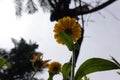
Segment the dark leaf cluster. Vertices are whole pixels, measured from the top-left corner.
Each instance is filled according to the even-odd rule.
[[[0,73],[0,79],[3,80],[28,80],[33,71],[34,70],[31,62],[30,61],[30,60],[35,52],[35,49],[39,47],[38,46],[36,43],[33,43],[29,42],[31,43],[26,43],[26,42],[23,38],[18,42],[14,39],[12,39],[13,42],[15,46],[16,47],[12,48],[8,53],[6,50],[2,49],[0,49],[0,55],[4,57],[4,59],[5,59],[9,62],[11,63],[11,68],[6,69],[1,72]]]

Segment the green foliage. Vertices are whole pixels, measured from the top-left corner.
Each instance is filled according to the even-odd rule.
[[[86,76],[84,76],[84,80],[91,80]]]
[[[49,72],[49,76],[48,80],[53,80],[53,78],[55,74]]]
[[[112,60],[119,66],[120,69],[120,64],[115,58],[111,56]]]
[[[10,68],[11,66],[11,64],[5,60],[1,55],[0,58],[0,68],[1,70],[3,66],[7,66],[7,68]]]
[[[83,77],[84,78],[79,80],[90,80],[86,75]]]
[[[86,61],[81,65],[76,73],[75,78],[75,80],[81,80],[82,77],[88,74],[99,71],[103,71],[116,69],[120,69],[116,64],[108,60],[99,58],[92,58],[90,59],[89,59]]]
[[[65,63],[62,68],[62,70],[63,80],[67,80],[69,74],[71,70],[71,65],[68,61],[68,63]]]
[[[3,58],[1,56],[0,58],[0,70],[2,68],[5,62]]]
[[[71,52],[73,49],[73,41],[69,35],[64,32],[60,32],[60,34],[59,34],[61,39],[63,40],[65,44]]]

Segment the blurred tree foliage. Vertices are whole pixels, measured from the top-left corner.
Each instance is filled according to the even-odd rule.
[[[74,17],[78,18],[79,15],[83,15],[88,14],[99,11],[99,10],[103,9],[114,2],[118,0],[36,0],[38,1],[34,0],[15,0],[16,6],[16,15],[21,15],[24,10],[24,9],[30,14],[32,14],[36,12],[37,10],[38,12],[38,7],[42,7],[43,9],[43,11],[47,11],[51,13],[50,18],[51,21],[54,21],[66,16]],[[69,6],[72,4],[73,7]]]
[[[33,70],[32,63],[31,64],[30,60],[35,52],[35,49],[39,47],[38,46],[36,43],[33,43],[29,42],[31,43],[26,43],[26,42],[23,38],[19,41],[21,42],[18,42],[14,39],[12,39],[13,43],[14,43],[15,47],[13,48],[8,52],[4,49],[0,49],[0,55],[4,57],[3,58],[7,61],[10,62],[11,66],[10,68],[1,68],[0,75],[0,79],[3,80],[29,80],[29,78],[31,75],[34,69]]]

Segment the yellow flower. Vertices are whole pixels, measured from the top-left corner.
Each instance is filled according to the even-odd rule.
[[[58,20],[58,23],[55,24],[53,32],[54,31],[55,32],[54,36],[57,42],[61,44],[65,44],[64,43],[61,39],[59,34],[60,32],[64,32],[70,36],[72,38],[73,42],[76,42],[81,36],[81,28],[80,24],[77,23],[75,18],[65,17],[63,18]]]
[[[57,73],[61,72],[61,64],[58,62],[51,62],[53,63],[49,64],[48,69],[50,73],[55,74],[59,74]]]

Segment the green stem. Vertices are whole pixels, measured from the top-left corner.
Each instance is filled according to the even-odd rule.
[[[75,68],[75,47],[73,47],[72,59],[72,63],[71,72],[71,80],[74,80],[74,76]]]
[[[53,78],[54,74],[50,73],[49,72],[49,76],[48,80],[53,80]]]

